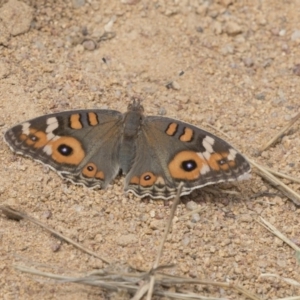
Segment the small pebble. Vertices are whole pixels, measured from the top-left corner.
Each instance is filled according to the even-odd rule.
[[[165,107],[160,107],[159,110],[158,115],[162,115],[160,116],[166,115],[166,111]]]
[[[300,30],[296,30],[292,33],[291,37],[291,40],[294,41],[300,40]]]
[[[284,36],[286,34],[286,30],[284,29],[283,29],[279,31],[279,36]]]
[[[136,234],[126,234],[128,235],[123,235],[118,238],[117,239],[116,241],[118,245],[123,246],[127,246],[129,244],[133,244],[137,243],[137,239]]]
[[[296,64],[293,69],[293,74],[297,76],[300,76],[300,64]]]
[[[0,17],[9,33],[14,36],[26,33],[30,28],[31,23],[33,18],[33,10],[30,6],[25,3],[21,1],[15,0],[10,0],[4,4],[3,4],[0,10]],[[1,34],[2,36],[2,31]]]
[[[201,26],[197,26],[196,29],[197,32],[202,33],[203,33],[204,30],[203,29]]]
[[[253,219],[250,214],[244,214],[239,217],[239,221],[242,222],[248,223],[252,222]]]
[[[183,245],[186,246],[190,243],[190,238],[188,236],[184,236],[182,242]]]
[[[243,32],[241,26],[238,24],[232,21],[230,21],[225,24],[224,29],[223,31],[227,33],[229,35],[234,36],[239,34]]]
[[[61,247],[61,243],[59,242],[54,242],[51,246],[51,250],[54,252],[58,252],[59,251]]]
[[[187,201],[186,208],[186,209],[192,211],[198,208],[198,204],[197,203],[193,201],[189,201],[188,203]]]
[[[193,215],[192,213],[192,217],[191,221],[195,223],[199,221],[200,221],[200,215],[198,213],[194,213]]]
[[[254,62],[252,58],[248,57],[243,60],[245,66],[248,67],[252,67],[254,64]]]
[[[173,81],[169,83],[165,86],[169,89],[180,90],[180,85],[175,81]]]
[[[44,212],[42,216],[43,216],[43,218],[47,219],[51,218],[52,214],[53,213],[49,210],[48,210]]]
[[[255,95],[255,98],[258,100],[265,100],[265,94],[263,93],[259,93]]]
[[[92,51],[96,49],[96,45],[94,41],[92,40],[85,40],[82,44],[84,48],[85,49],[91,51]]]
[[[84,6],[85,4],[85,0],[72,0],[72,3],[74,8],[78,8]]]

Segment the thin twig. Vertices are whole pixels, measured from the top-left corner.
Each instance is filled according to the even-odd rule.
[[[280,138],[285,134],[285,132],[289,130],[300,117],[300,113],[299,113],[293,118],[292,118],[290,122],[278,133],[264,145],[261,147],[260,152],[262,152],[269,148],[272,144],[273,144]]]
[[[274,176],[262,166],[253,161],[248,158],[247,159],[251,164],[257,168],[256,173],[265,179],[279,190],[286,196],[294,202],[294,204],[298,205],[299,207],[300,203],[300,195],[290,188],[277,178]]]
[[[180,200],[180,195],[183,187],[183,183],[180,183],[179,188],[178,186],[177,194],[174,200],[170,214],[168,222],[166,226],[164,234],[159,247],[156,259],[153,265],[152,270],[156,270],[158,268],[160,259],[162,255],[164,245],[170,230],[171,226],[175,213],[177,207]],[[150,283],[148,291],[146,300],[151,300],[153,292],[155,280],[155,276],[151,275],[150,279]]]
[[[300,183],[300,179],[296,178],[293,177],[280,172],[279,172],[267,167],[264,167],[265,169],[274,175],[277,175],[275,176],[290,180],[291,181],[296,183]]]
[[[300,248],[283,234],[274,226],[263,218],[261,216],[260,219],[262,221],[258,223],[260,224],[266,228],[268,230],[279,238],[287,244],[297,252],[300,252]]]
[[[87,249],[78,243],[67,237],[66,237],[57,231],[49,227],[38,220],[24,213],[11,208],[7,205],[2,205],[1,204],[0,209],[4,215],[5,215],[9,218],[16,220],[20,220],[24,219],[29,221],[35,224],[40,226],[60,239],[66,241],[66,242],[71,244],[77,248],[88,254],[97,258],[108,264],[110,264],[110,262],[106,259],[105,259],[94,252],[88,249]]]
[[[78,277],[80,278],[52,274],[47,272],[43,272],[35,269],[22,266],[15,266],[15,268],[22,272],[30,273],[36,275],[57,280],[61,282],[71,282],[100,287],[104,288],[108,290],[117,291],[120,289],[124,289],[131,293],[136,292],[141,289],[137,284],[127,280],[128,277],[132,277],[133,274],[129,273],[122,273],[122,277],[117,270],[114,277],[107,277],[105,272],[103,272],[104,277],[100,275],[103,273],[98,272],[99,276],[92,275],[94,276]],[[216,282],[209,280],[204,280],[180,277],[159,273],[155,272],[155,281],[160,285],[169,285],[173,286],[177,284],[194,284],[209,285],[221,288],[232,289],[253,300],[261,300],[261,298],[242,287],[229,282]],[[157,289],[152,292],[155,295],[175,298],[178,299],[203,299],[203,296],[197,295],[190,296],[182,293],[173,293],[166,291]],[[140,281],[147,272],[135,273],[136,278],[136,282]],[[145,290],[147,290],[149,283],[147,283],[141,292],[141,294],[145,294]],[[131,298],[136,300],[141,298]]]

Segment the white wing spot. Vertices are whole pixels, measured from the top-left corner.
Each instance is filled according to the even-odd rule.
[[[59,125],[58,122],[57,118],[53,117],[49,118],[47,120],[47,125],[48,125],[46,129],[46,133],[50,133],[51,131],[51,133],[56,129],[57,129]]]
[[[31,134],[30,133],[29,129],[31,124],[28,122],[26,122],[22,124],[22,133],[27,135]]]
[[[203,140],[202,145],[203,143],[203,146],[206,150],[207,152],[212,153],[215,151],[213,150],[212,145],[213,145],[215,141],[212,137],[206,136]]]
[[[234,161],[237,153],[237,151],[232,148],[229,149],[229,154],[227,158],[229,161]]]
[[[52,117],[47,119],[47,125],[48,125],[46,129],[47,136],[47,140],[49,141],[52,140],[52,141],[58,138],[60,138],[54,134],[53,135],[53,131],[59,127],[58,121],[56,117]]]
[[[207,151],[206,151],[202,153],[202,157],[203,156],[205,160],[209,160],[211,156],[211,154]]]
[[[203,166],[200,171],[200,175],[201,174],[203,175],[209,172],[210,170],[209,166],[206,164],[204,165]]]
[[[43,149],[44,152],[48,155],[52,155],[52,146],[50,145],[46,145]]]
[[[160,176],[159,176],[156,181],[155,183],[158,184],[163,184],[161,185],[165,184],[165,180]]]
[[[244,180],[249,180],[251,178],[251,174],[247,172],[237,177],[238,182],[239,181]]]

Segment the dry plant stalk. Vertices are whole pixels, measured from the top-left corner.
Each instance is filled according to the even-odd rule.
[[[140,299],[148,292],[147,296],[149,300],[154,295],[168,297],[176,299],[214,299],[223,300],[218,298],[211,298],[195,294],[190,292],[181,293],[169,292],[159,288],[154,289],[154,283],[157,287],[162,286],[173,286],[177,284],[199,284],[208,285],[230,289],[242,294],[252,300],[261,300],[261,298],[240,286],[226,282],[216,282],[209,280],[194,279],[168,275],[158,272],[158,271],[171,266],[159,266],[159,261],[162,255],[163,247],[170,229],[176,208],[179,201],[180,189],[172,208],[168,222],[159,249],[156,259],[150,271],[137,271],[128,273],[124,272],[107,270],[99,270],[91,272],[89,275],[82,277],[77,277],[63,276],[37,270],[32,268],[16,265],[15,268],[20,271],[52,279],[61,282],[70,282],[94,286],[100,287],[107,290],[113,291],[126,290],[135,296],[131,299]],[[78,248],[84,252],[99,258],[96,254],[84,248],[76,243],[44,225],[39,221],[25,214],[12,209],[6,206],[1,206],[0,208],[5,215],[16,220],[25,219],[43,227],[43,228]],[[139,282],[147,282],[140,287]]]
[[[288,131],[295,123],[300,117],[300,113],[298,113],[285,127],[264,145],[261,147],[260,152],[262,152],[269,148],[272,145]]]
[[[101,270],[96,276],[94,271],[91,275],[83,277],[72,277],[43,272],[35,269],[22,266],[15,266],[16,269],[22,272],[53,279],[59,282],[67,282],[78,283],[87,285],[100,287],[112,291],[117,291],[121,289],[127,290],[128,292],[137,294],[136,292],[140,289],[141,291],[141,296],[144,295],[149,287],[150,283],[145,284],[141,290],[139,287],[138,283],[148,277],[149,279],[149,272],[127,273],[114,272],[110,271],[106,273],[105,270]],[[157,286],[173,286],[177,284],[196,284],[209,285],[222,288],[231,289],[252,300],[262,300],[260,297],[235,284],[226,282],[216,282],[209,280],[194,279],[168,275],[156,272],[154,276]],[[156,289],[153,291],[153,295],[160,296],[169,297],[177,299],[212,299],[208,297],[189,292],[181,293],[172,292]],[[142,299],[140,298],[131,298],[131,300],[136,299]]]
[[[203,296],[190,292],[181,293],[169,292],[159,288],[154,289],[154,282],[157,286],[173,286],[177,284],[199,284],[215,286],[234,290],[253,300],[261,300],[261,298],[240,286],[226,282],[216,282],[209,280],[194,279],[168,275],[158,272],[158,271],[171,266],[159,266],[159,261],[162,255],[163,247],[170,229],[176,208],[179,202],[180,190],[172,208],[169,219],[159,249],[156,259],[150,271],[137,271],[128,273],[124,272],[107,270],[99,270],[91,272],[89,275],[82,277],[74,277],[58,275],[47,272],[43,272],[36,269],[17,265],[13,267],[19,271],[49,278],[61,282],[70,282],[94,286],[100,287],[107,290],[113,291],[126,290],[135,296],[131,299],[140,299],[148,292],[147,299],[151,299],[153,295],[168,297],[176,299],[214,299],[223,300],[218,298],[211,298]],[[86,249],[70,239],[65,237],[54,230],[46,226],[41,222],[25,214],[3,205],[0,209],[7,217],[17,220],[25,219],[38,225],[60,238],[73,245],[84,252],[101,259],[98,255]],[[148,281],[140,287],[139,282]]]
[[[294,202],[295,205],[299,206],[300,204],[300,195],[286,185],[280,180],[274,176],[265,168],[247,157],[246,158],[250,164],[256,167],[256,171],[255,171],[258,175],[262,177],[279,190],[287,197]]]
[[[110,264],[110,262],[106,259],[105,259],[94,252],[84,247],[78,243],[56,231],[38,220],[26,214],[13,209],[7,205],[4,205],[0,206],[0,211],[10,219],[19,220],[25,219],[35,224],[40,226],[60,239],[65,241],[66,242],[71,244],[75,247],[86,253],[99,259],[108,264]]]
[[[260,220],[259,224],[260,224],[266,228],[268,230],[279,238],[284,242],[287,244],[297,252],[300,253],[300,248],[283,234],[274,226],[263,218],[261,217],[260,216]]]

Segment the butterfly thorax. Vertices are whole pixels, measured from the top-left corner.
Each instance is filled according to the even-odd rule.
[[[142,124],[143,118],[142,110],[137,108],[130,110],[129,106],[128,112],[124,114],[123,133],[121,139],[119,157],[120,168],[121,168],[123,174],[127,174],[131,167],[133,162],[136,155],[136,149],[137,137],[139,133],[141,124]]]

